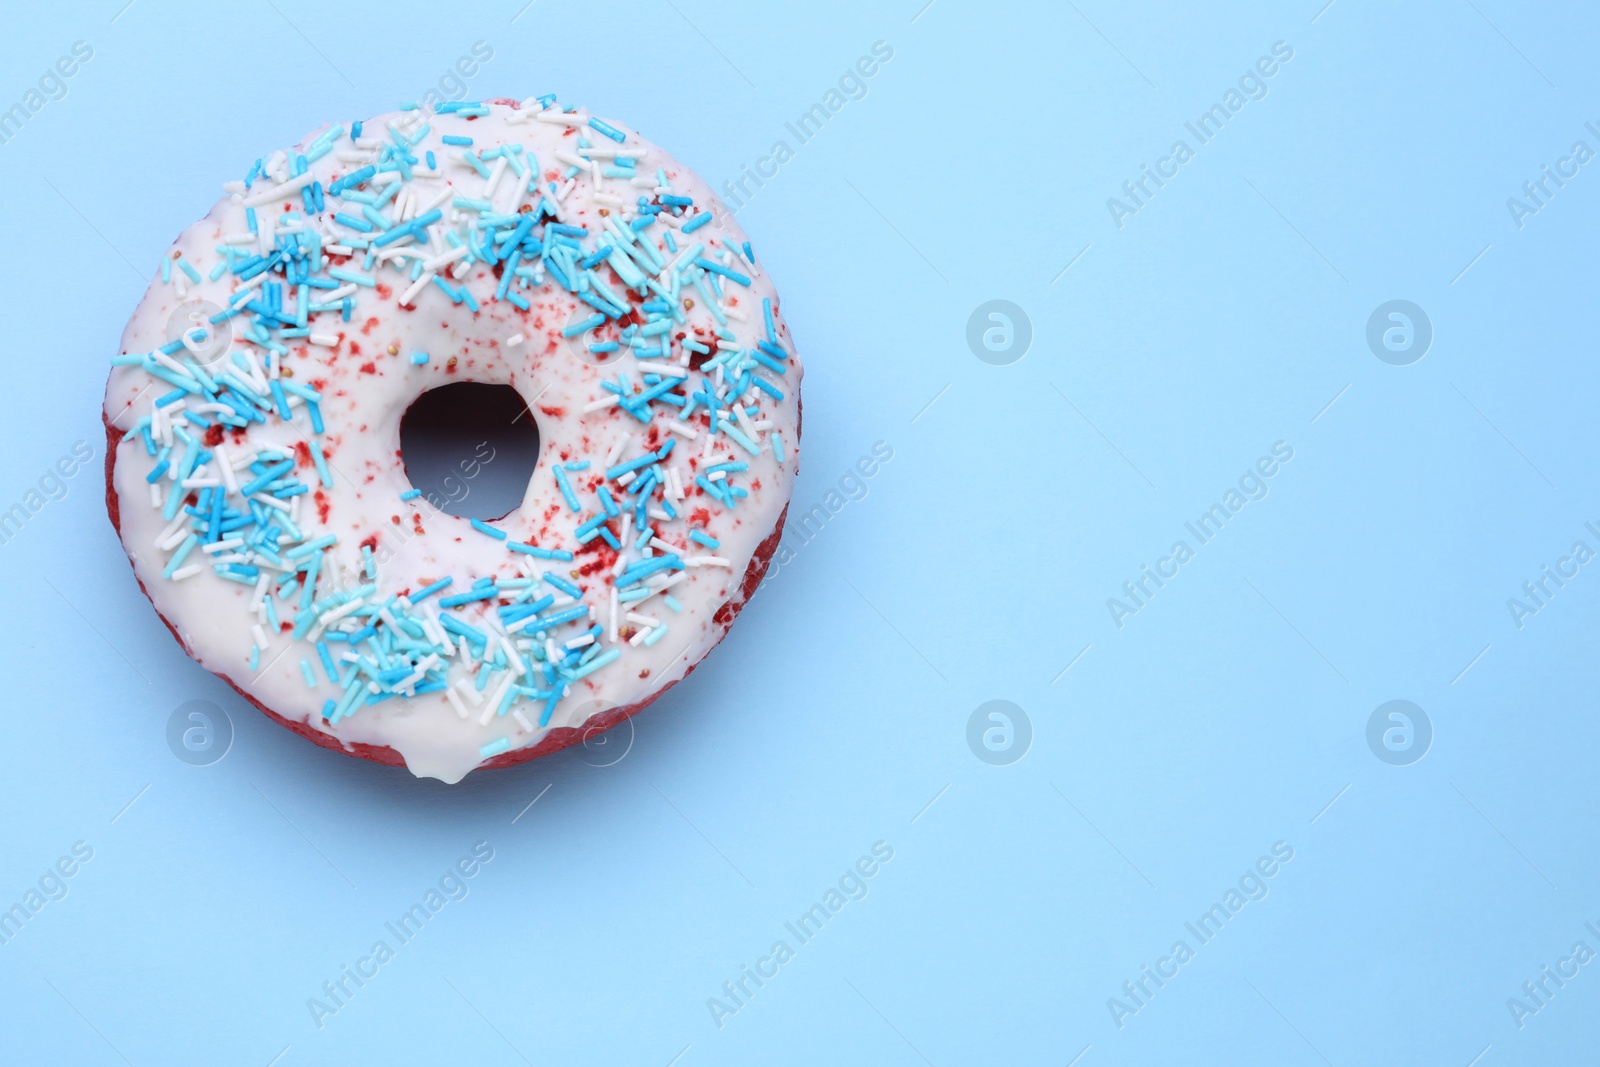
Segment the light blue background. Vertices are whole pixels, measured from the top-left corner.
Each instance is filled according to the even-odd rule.
[[[604,1063],[609,1064],[1552,1064],[1590,1061],[1600,1032],[1600,962],[1590,963],[1519,1031],[1505,1002],[1600,923],[1594,777],[1600,578],[1593,563],[1519,630],[1505,603],[1599,519],[1594,295],[1599,163],[1591,163],[1519,231],[1505,202],[1600,120],[1600,21],[1582,5],[1469,1],[1188,4],[807,3],[782,9],[717,1],[337,5],[99,0],[14,11],[0,45],[3,107],[78,39],[96,55],[0,152],[9,384],[0,403],[1,509],[82,438],[96,447],[107,358],[167,243],[257,157],[330,119],[349,120],[422,95],[478,39],[494,47],[471,96],[558,94],[632,123],[718,184],[754,162],[878,39],[895,57],[741,212],[808,363],[801,508],[817,502],[879,440],[895,457],[763,590],[703,668],[641,717],[627,757],[605,768],[570,753],[450,788],[320,750],[271,724],[183,656],[134,585],[91,468],[0,550],[5,707],[0,769],[0,902],[10,904],[79,839],[96,855],[0,953],[0,1060],[86,1064]],[[1280,439],[1295,452],[1269,486],[1119,631],[1105,604]],[[1105,204],[1279,40],[1295,58],[1121,230]],[[496,858],[320,1030],[305,1005],[479,840]],[[1106,1002],[1153,962],[1277,840],[1295,859],[1120,1030]],[[880,839],[895,858],[721,1029],[706,1005]],[[981,363],[964,341],[968,315],[992,297],[1016,301],[1032,319],[1032,350],[1009,367]],[[168,715],[194,698],[227,707],[237,735],[224,760],[196,769],[167,750]],[[980,763],[965,742],[969,714],[990,699],[1014,700],[1032,720],[1032,749],[1010,767]],[[1396,297],[1424,307],[1436,336],[1420,363],[1391,367],[1366,348],[1367,316]],[[1364,739],[1372,709],[1400,697],[1426,709],[1436,737],[1414,766],[1381,763]]]

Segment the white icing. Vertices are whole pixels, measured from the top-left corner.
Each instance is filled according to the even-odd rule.
[[[750,287],[725,281],[723,303],[731,305],[728,325],[739,349],[765,338],[762,298],[771,299],[782,348],[791,354],[786,375],[761,372],[783,391],[781,403],[756,388],[743,398],[759,408],[760,455],[751,455],[724,435],[706,452],[708,433],[703,407],[690,421],[695,440],[668,431],[676,409],[656,403],[648,427],[613,405],[583,413],[606,394],[599,383],[623,371],[637,388],[642,371],[626,347],[619,358],[600,368],[577,357],[562,328],[594,311],[552,281],[519,290],[532,308],[493,299],[498,280],[481,261],[451,283],[469,287],[482,309],[476,314],[429,283],[416,294],[411,310],[395,302],[412,283],[392,266],[363,267],[363,252],[342,265],[375,276],[388,292],[357,286],[352,322],[343,322],[335,312],[310,316],[313,337],[289,341],[283,375],[305,386],[317,383],[334,486],[323,490],[312,465],[302,461],[293,473],[322,494],[325,519],[311,493],[296,499],[296,520],[308,539],[337,535],[326,555],[319,599],[335,567],[347,577],[360,573],[360,542],[377,534],[378,591],[371,601],[452,575],[446,595],[464,592],[481,576],[522,577],[525,563],[579,582],[598,622],[608,626],[612,583],[609,568],[571,579],[571,571],[609,555],[580,554],[573,564],[531,559],[418,499],[402,502],[399,495],[410,488],[399,456],[400,417],[422,392],[451,382],[474,381],[515,387],[532,410],[541,436],[540,459],[520,508],[493,524],[513,540],[575,550],[574,529],[598,510],[592,485],[622,441],[624,461],[642,453],[646,434],[677,441],[664,465],[680,479],[687,496],[675,521],[657,521],[656,534],[687,557],[717,557],[728,565],[691,565],[670,592],[683,606],[674,614],[659,595],[647,601],[641,612],[670,626],[653,646],[600,641],[623,650],[618,660],[573,684],[543,730],[537,724],[542,702],[517,701],[529,732],[511,714],[479,724],[485,707],[467,702],[464,721],[442,692],[395,698],[357,711],[331,726],[321,718],[324,702],[342,694],[327,681],[314,644],[268,633],[258,672],[248,669],[251,646],[266,628],[252,609],[254,590],[212,573],[213,555],[196,550],[186,560],[181,581],[162,578],[170,553],[155,546],[168,524],[152,503],[146,478],[154,464],[138,433],[117,445],[113,487],[120,501],[121,536],[139,579],[190,655],[286,719],[305,723],[346,743],[392,746],[416,775],[456,782],[481,762],[480,748],[503,737],[516,749],[537,744],[552,728],[580,726],[589,716],[650,699],[704,657],[725,631],[716,612],[733,599],[759,544],[772,533],[791,493],[798,466],[800,364],[766,275],[740,254],[745,235],[705,182],[629,130],[625,145],[568,124],[530,120],[538,104],[518,110],[496,103],[488,116],[427,115],[432,131],[411,150],[434,150],[441,177],[416,177],[404,187],[417,195],[382,209],[398,221],[437,206],[465,234],[469,212],[451,207],[451,196],[484,198],[489,183],[440,141],[444,134],[474,138],[473,152],[505,143],[522,144],[560,187],[580,134],[601,150],[641,151],[637,173],[665,171],[672,192],[715,212],[715,221],[688,235],[675,232],[679,253],[666,251],[662,220],[644,232],[670,265],[683,251],[702,241],[717,261],[751,277]],[[172,248],[202,274],[197,285],[175,264],[171,282],[154,281],[123,333],[121,353],[146,353],[168,342],[176,308],[196,299],[227,307],[239,286],[230,272],[210,282],[219,244],[249,248],[246,203],[254,204],[263,227],[302,206],[298,187],[319,180],[324,188],[373,158],[401,112],[375,117],[355,146],[343,136],[331,151],[291,179],[286,156],[273,156],[266,175],[222,199],[203,220],[184,231]],[[598,232],[603,208],[616,215],[654,191],[614,178],[582,173],[560,201],[561,221]],[[110,373],[105,410],[111,426],[127,432],[172,388],[136,366],[118,366]],[[224,447],[239,462],[273,444],[287,452],[312,435],[306,409],[296,400],[293,422],[253,423],[239,443],[231,431]],[[750,494],[729,511],[694,485],[695,471],[728,459],[750,463],[736,479]],[[591,469],[570,474],[585,509],[576,514],[563,502],[551,466],[567,460],[590,460]],[[699,292],[685,281],[689,330],[715,325]],[[326,196],[326,211],[307,222],[323,232],[350,236],[356,232],[329,221],[336,210],[360,209]],[[451,610],[481,630],[496,600]],[[515,174],[492,178],[497,209],[514,195]],[[229,350],[252,353],[270,377],[278,361],[238,338]],[[721,542],[714,551],[687,539],[692,524]],[[459,658],[450,661],[449,682],[475,676]],[[299,597],[275,604],[282,621],[291,622]],[[309,659],[319,685],[308,688],[300,670]],[[226,481],[215,458],[201,476]],[[628,528],[625,558],[632,562],[637,531]],[[557,642],[579,636],[582,625],[562,627]],[[624,283],[602,266],[607,283],[621,295]],[[632,508],[615,481],[605,483],[625,508]],[[778,462],[770,438],[781,433],[784,461]],[[677,342],[656,364],[685,354]],[[430,354],[426,365],[412,366],[413,352]],[[238,483],[255,477],[248,470],[229,472]],[[451,251],[442,240],[429,257]],[[689,392],[705,377],[690,373]]]

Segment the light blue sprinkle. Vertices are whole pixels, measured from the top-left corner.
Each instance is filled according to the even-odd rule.
[[[487,524],[476,518],[471,518],[470,523],[474,529],[498,540],[506,540],[508,536],[506,532],[497,529]]]

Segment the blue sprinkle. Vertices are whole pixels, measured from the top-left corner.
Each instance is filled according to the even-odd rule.
[[[476,518],[471,518],[470,523],[474,529],[498,540],[506,540],[508,536],[506,532],[499,530],[484,523],[480,520]]]
[[[411,594],[409,598],[413,604],[419,603],[436,593],[450,586],[453,581],[453,577],[445,577]]]
[[[507,547],[514,551],[539,558],[562,561],[572,561],[575,557],[570,551],[555,549],[548,549],[533,545],[517,542],[509,542]]]
[[[619,143],[626,141],[626,135],[598,118],[591,117],[588,124],[590,128]]]

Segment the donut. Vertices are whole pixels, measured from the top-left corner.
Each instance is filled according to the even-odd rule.
[[[802,366],[772,284],[743,231],[705,181],[627,127],[544,97],[417,106],[315,131],[293,148],[255,161],[204,218],[179,235],[125,328],[104,399],[108,510],[142,591],[187,653],[273,719],[323,746],[455,784],[477,767],[503,767],[567,747],[628,719],[690,673],[725,635],[776,552],[799,463]],[[436,507],[409,483],[400,449],[401,419],[423,393],[459,381],[511,387],[523,400],[541,438],[538,460],[520,505],[500,519],[460,518]]]

